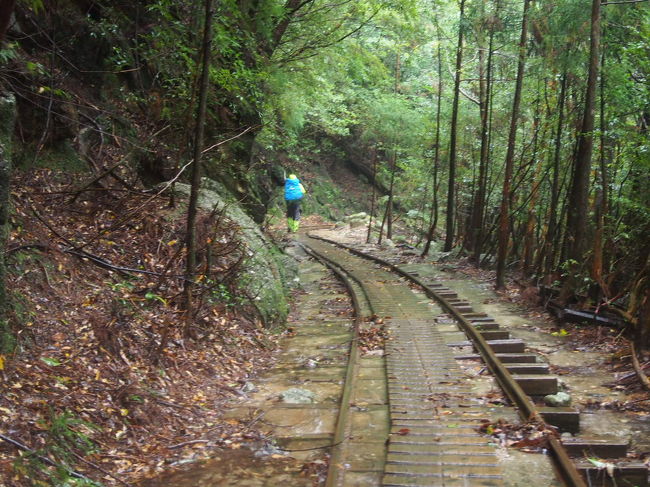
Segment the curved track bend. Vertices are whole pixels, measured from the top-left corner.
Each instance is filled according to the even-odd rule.
[[[473,344],[524,420],[544,421],[530,400],[493,352],[486,341],[467,318],[471,313],[460,314],[462,306],[456,305],[428,285],[396,268],[386,269],[387,262],[381,262],[383,266],[371,265],[367,259],[319,239],[300,235],[299,244],[336,271],[348,284],[357,308],[362,310],[357,319],[357,326],[361,326],[373,316],[384,320],[391,338],[386,345],[386,370],[390,423],[387,427],[387,442],[381,482],[383,486],[505,486],[503,473],[490,438],[477,432],[481,420],[503,413],[503,408],[494,408],[479,400],[471,377],[463,372],[452,353],[449,340],[438,328],[435,318],[449,314],[465,328]],[[355,429],[355,413],[360,407],[354,401],[353,391],[359,375],[357,347],[352,346],[344,395],[331,460],[327,486],[357,485],[351,481],[355,469],[372,468],[350,460],[359,449],[379,448],[363,442],[363,435],[350,433]],[[557,440],[551,440],[551,453],[559,478],[564,485],[575,486],[586,485]],[[422,286],[428,296],[440,303],[436,307],[423,295],[412,290],[406,278]],[[373,428],[371,423],[356,428]]]

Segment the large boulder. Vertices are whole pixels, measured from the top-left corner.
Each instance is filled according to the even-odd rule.
[[[280,324],[285,322],[288,312],[285,283],[291,283],[296,274],[297,269],[295,261],[281,251],[264,235],[259,227],[243,209],[225,187],[214,180],[203,178],[198,203],[199,207],[211,211],[216,207],[225,208],[225,216],[239,225],[242,233],[242,240],[247,244],[247,257],[244,267],[245,273],[240,279],[240,284],[245,290],[247,296],[252,296],[251,303],[257,310],[264,323],[268,326]],[[176,183],[176,191],[184,196],[189,196],[190,188],[188,184]]]

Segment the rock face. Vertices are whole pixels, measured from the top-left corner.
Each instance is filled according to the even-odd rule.
[[[224,187],[214,180],[203,178],[199,199],[199,207],[210,210],[216,207],[225,208],[225,213],[228,218],[239,225],[243,239],[247,246],[247,259],[244,266],[246,272],[240,281],[240,285],[245,289],[246,295],[252,297],[251,304],[255,307],[266,326],[272,326],[284,323],[288,313],[285,284],[291,282],[296,275],[297,269],[295,261],[282,253],[262,232],[257,224],[248,216]],[[176,183],[176,191],[185,196],[189,196],[190,186],[186,184]]]

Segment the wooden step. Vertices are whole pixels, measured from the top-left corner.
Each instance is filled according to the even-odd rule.
[[[587,460],[576,461],[576,466],[589,485],[601,487],[618,487],[625,486],[648,487],[648,467],[642,463],[624,463],[618,462],[614,463],[613,478],[610,475],[606,468],[600,468]]]
[[[484,339],[488,340],[505,340],[510,339],[510,332],[506,330],[479,330]]]
[[[502,340],[487,340],[486,342],[492,349],[496,353],[520,353],[524,351],[525,347],[525,343],[519,339],[506,339]],[[472,346],[472,342],[468,340],[453,342],[447,343],[447,346],[452,347],[461,347]]]
[[[462,314],[473,312],[473,309],[471,305],[457,305],[453,307]]]
[[[496,330],[500,328],[499,324],[495,322],[475,322],[473,321],[471,322],[475,329],[483,331],[484,330]]]
[[[525,348],[525,343],[520,339],[506,339],[502,340],[488,340],[487,343],[492,349],[496,353],[519,353],[524,352]]]
[[[575,457],[616,458],[625,458],[628,450],[629,442],[620,438],[612,436],[597,436],[599,437],[575,438],[563,439],[562,443],[570,456]]]
[[[574,434],[579,432],[580,428],[580,416],[579,411],[572,407],[536,407],[545,422],[558,428],[559,432],[566,432]]]
[[[496,355],[500,360],[503,364],[518,363],[537,363],[537,355],[530,353],[497,353]]]
[[[481,312],[470,312],[466,313],[462,313],[463,317],[468,320],[471,321],[476,318],[486,318],[489,316],[485,313]]]
[[[543,395],[554,394],[558,392],[558,380],[557,376],[551,375],[539,375],[535,374],[527,375],[523,375],[513,374],[512,377],[516,381],[526,394],[533,395]]]
[[[506,364],[505,366],[508,371],[512,374],[528,375],[529,374],[536,374],[540,375],[549,373],[549,366],[547,363],[543,363],[530,363]]]

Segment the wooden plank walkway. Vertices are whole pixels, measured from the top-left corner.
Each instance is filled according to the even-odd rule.
[[[383,486],[503,486],[503,474],[497,461],[495,449],[490,440],[476,432],[481,419],[492,416],[487,408],[480,406],[472,389],[471,378],[467,377],[457,364],[443,336],[436,328],[435,316],[442,312],[410,289],[405,281],[365,260],[321,242],[309,240],[308,245],[337,263],[362,286],[375,315],[384,319],[391,337],[386,346],[386,370],[390,411],[390,430],[383,479]]]

